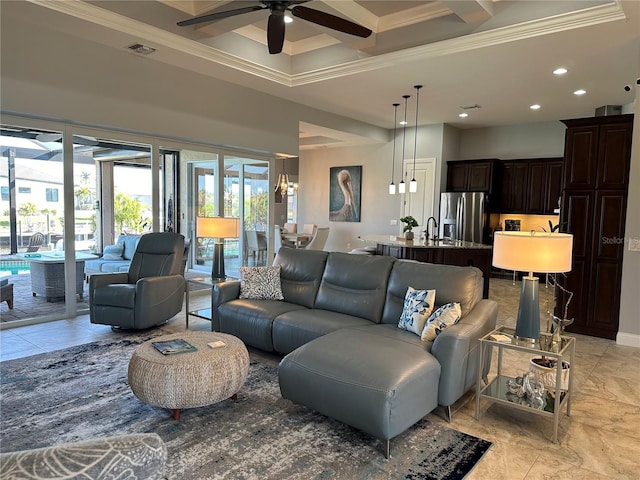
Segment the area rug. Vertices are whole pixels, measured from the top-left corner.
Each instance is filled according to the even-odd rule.
[[[279,391],[276,365],[252,360],[247,381],[239,393],[237,401],[227,400],[211,406],[184,410],[179,421],[172,420],[170,411],[144,404],[133,395],[127,383],[128,361],[135,347],[150,337],[137,335],[123,339],[93,343],[53,352],[0,363],[1,427],[0,451],[12,451],[126,433],[156,432],[161,436],[168,447],[167,478],[173,480],[240,479],[382,479],[393,478],[451,480],[464,478],[491,446],[490,442],[423,420],[391,441],[391,459],[385,460],[380,442],[373,437],[282,398]]]

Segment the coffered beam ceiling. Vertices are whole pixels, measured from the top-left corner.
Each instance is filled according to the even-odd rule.
[[[137,42],[157,49],[145,58],[190,70],[379,127],[392,128],[392,103],[411,93],[413,84],[423,84],[419,124],[447,123],[462,128],[555,120],[593,115],[595,108],[607,104],[626,104],[633,101],[635,93],[622,90],[640,75],[640,1],[631,0],[443,0],[439,1],[313,0],[304,5],[351,20],[374,31],[366,40],[337,32],[297,18],[286,26],[283,53],[269,56],[266,46],[267,11],[262,10],[194,26],[178,27],[176,22],[212,12],[259,5],[259,1],[197,1],[175,0],[132,1],[105,0],[77,1],[31,0],[24,2],[0,2],[0,7],[34,24],[122,50]],[[465,121],[457,118],[463,106],[480,105]],[[557,66],[569,67],[569,74],[560,80],[549,73]],[[580,87],[588,93],[579,99],[571,93]],[[336,137],[314,133],[305,126],[307,137]],[[527,106],[540,102],[543,108],[532,113]]]

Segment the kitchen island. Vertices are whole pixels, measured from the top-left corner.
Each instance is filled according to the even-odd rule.
[[[421,262],[465,266],[474,266],[481,270],[484,278],[483,298],[488,298],[492,256],[492,246],[488,245],[457,240],[417,240],[410,241],[391,235],[363,235],[358,238],[367,243],[376,245],[376,253],[400,259],[407,259]]]

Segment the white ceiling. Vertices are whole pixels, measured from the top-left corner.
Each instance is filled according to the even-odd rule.
[[[266,45],[267,9],[195,26],[177,27],[176,22],[207,13],[261,4],[257,1],[189,0],[127,1],[68,1],[32,0],[40,8],[28,10],[30,17],[41,15],[48,25],[79,37],[121,49],[137,42],[157,49],[148,58],[185,68],[350,118],[386,128],[393,128],[393,102],[402,103],[402,94],[409,94],[409,125],[415,124],[415,84],[422,84],[418,124],[446,123],[461,128],[469,128],[593,116],[596,106],[632,103],[636,95],[635,81],[640,75],[640,2],[636,0],[548,0],[468,0],[408,1],[312,0],[303,6],[337,15],[370,28],[374,33],[367,39],[353,37],[298,19],[287,25],[283,53],[269,56]],[[358,141],[355,137],[304,123],[301,127],[301,148]],[[553,68],[564,65],[569,73],[560,77],[552,74]],[[465,120],[457,117],[464,107],[476,106]],[[580,87],[588,92],[579,98],[572,93]],[[535,102],[542,106],[535,112],[528,107]],[[628,93],[623,86],[634,85]]]

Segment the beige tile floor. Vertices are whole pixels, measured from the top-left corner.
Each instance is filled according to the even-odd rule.
[[[469,476],[469,480],[486,479],[524,480],[545,479],[640,479],[640,349],[615,345],[614,341],[576,335],[574,398],[570,417],[563,416],[560,424],[558,445],[551,443],[552,423],[550,419],[482,401],[480,421],[475,419],[475,397],[471,391],[454,406],[451,427],[494,442],[493,446]],[[78,318],[0,331],[0,361],[56,350],[125,334],[114,332],[107,326],[91,325],[86,315]],[[520,286],[508,280],[492,279],[490,297],[500,303],[498,324],[513,326],[517,308]],[[505,365],[513,374],[527,370],[528,357],[510,353],[504,360]],[[206,290],[191,293],[192,308],[206,308],[210,298]],[[180,315],[160,329],[167,332],[183,331],[185,327],[184,315]],[[210,322],[190,316],[190,330],[210,330]],[[429,415],[431,421],[446,424],[441,411],[437,410]],[[253,350],[251,354],[276,363],[277,357]],[[541,300],[543,311],[545,296],[543,292]]]

